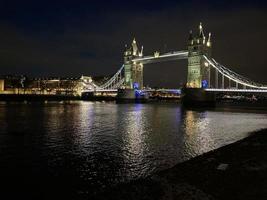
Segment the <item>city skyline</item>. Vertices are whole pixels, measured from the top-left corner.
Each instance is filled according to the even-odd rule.
[[[33,76],[73,76],[86,75],[97,76],[102,75],[106,76],[115,73],[123,63],[123,53],[125,43],[130,43],[135,36],[139,46],[144,45],[144,55],[151,55],[155,51],[165,52],[186,49],[188,36],[191,29],[196,29],[200,21],[203,23],[204,28],[212,32],[214,40],[212,56],[235,71],[258,82],[267,83],[264,74],[267,59],[264,54],[265,42],[264,37],[267,33],[266,22],[262,19],[266,19],[266,4],[262,1],[241,1],[218,3],[207,1],[200,3],[196,1],[163,1],[148,1],[144,2],[136,1],[130,3],[118,1],[108,2],[102,1],[79,4],[66,1],[64,3],[48,1],[35,3],[31,1],[24,3],[13,1],[13,6],[5,0],[1,5],[0,26],[0,38],[1,42],[0,55],[0,74],[23,74]],[[145,84],[173,87],[181,82],[185,82],[187,66],[185,60],[167,63],[148,65],[144,68]]]

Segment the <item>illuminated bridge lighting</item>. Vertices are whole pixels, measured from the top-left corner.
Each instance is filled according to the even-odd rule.
[[[140,58],[133,59],[132,61],[136,63],[141,63],[146,64],[151,63],[160,62],[164,60],[166,57],[169,60],[173,60],[186,59],[188,56],[188,51],[177,51],[175,52],[171,52],[160,55],[156,57],[154,56],[148,56]]]
[[[147,64],[167,61],[184,59],[188,60],[188,80],[187,86],[194,88],[201,88],[210,92],[250,92],[267,93],[267,86],[250,80],[244,76],[240,75],[215,61],[210,55],[209,51],[212,45],[211,40],[211,35],[210,33],[207,42],[205,39],[202,25],[200,25],[200,30],[202,33],[202,39],[194,38],[200,41],[195,44],[191,34],[191,42],[189,43],[188,50],[174,51],[162,54],[156,51],[153,55],[143,56],[143,46],[139,52],[136,40],[134,40],[131,48],[126,48],[124,55],[124,63],[118,71],[107,81],[101,85],[97,85],[96,83],[83,80],[83,87],[80,91],[87,92],[117,92],[118,88],[135,89],[141,89],[140,92],[165,92],[181,94],[181,90],[177,89],[146,89],[142,90],[143,86],[143,64]],[[215,81],[215,88],[209,88],[211,85],[210,69],[215,69],[216,74]],[[219,75],[222,75],[221,81],[222,79],[221,85],[222,89],[219,89]],[[225,77],[228,81],[228,89],[225,89]],[[230,87],[233,81],[236,85],[235,88]],[[133,83],[138,83],[138,87],[133,87]],[[199,48],[199,44],[206,48]],[[241,85],[244,89],[238,89]],[[210,47],[207,50],[206,47]]]
[[[267,93],[267,90],[253,89],[222,89],[212,88],[208,88],[210,89],[205,89],[205,91],[216,92],[236,92],[245,93],[243,92],[248,93]]]
[[[221,65],[218,63],[213,59],[212,60],[208,58],[204,55],[203,57],[205,58],[207,62],[221,74],[231,80],[243,86],[245,86],[253,88],[260,90],[267,90],[267,86],[265,86],[261,84],[251,81],[244,77],[243,77],[240,75]]]

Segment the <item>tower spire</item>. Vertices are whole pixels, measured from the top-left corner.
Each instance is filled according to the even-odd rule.
[[[188,43],[189,45],[193,45],[193,41],[194,37],[193,39],[193,33],[191,29],[189,33]]]
[[[210,47],[211,45],[211,33],[210,31],[207,43],[207,46]]]
[[[192,30],[190,30],[189,35],[189,40],[192,40],[193,38],[193,34]]]
[[[204,33],[202,23],[200,21],[199,30],[199,36],[200,38],[204,38]]]
[[[135,56],[138,55],[138,48],[137,43],[134,37],[132,44],[133,52],[134,57]]]
[[[142,57],[143,55],[143,47],[142,45],[141,50],[139,53],[139,56]]]

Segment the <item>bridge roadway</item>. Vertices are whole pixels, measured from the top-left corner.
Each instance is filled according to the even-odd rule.
[[[145,92],[165,92],[176,93],[180,94],[181,92],[181,90],[179,89],[143,89],[145,90],[140,90],[138,91]],[[117,89],[97,89],[95,90],[84,90],[83,93],[90,92],[116,92],[119,90]]]
[[[212,88],[208,88],[204,90],[210,92],[229,92],[246,93],[267,93],[267,90],[255,89],[222,89]],[[181,92],[181,90],[179,89],[145,89],[140,91],[145,92],[165,92],[176,93],[180,94]],[[83,93],[88,92],[116,92],[119,90],[117,89],[97,89],[95,90],[84,90]]]
[[[148,64],[160,62],[174,60],[187,59],[188,57],[188,51],[184,51],[186,50],[182,51],[177,51],[171,52],[156,56],[147,56],[139,58],[136,58],[132,60],[133,62],[137,63]]]

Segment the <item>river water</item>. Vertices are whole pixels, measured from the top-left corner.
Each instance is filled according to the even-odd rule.
[[[179,104],[165,104],[161,103],[153,104],[123,104],[75,101],[73,102],[23,103],[0,103],[0,178],[5,181],[9,193],[17,190],[27,195],[42,199],[50,199],[55,195],[67,194],[73,197],[85,197],[100,190],[104,190],[115,184],[147,176],[155,172],[172,167],[178,163],[248,136],[250,132],[267,127],[267,113],[248,112],[244,110],[235,111],[211,110],[187,110]]]

